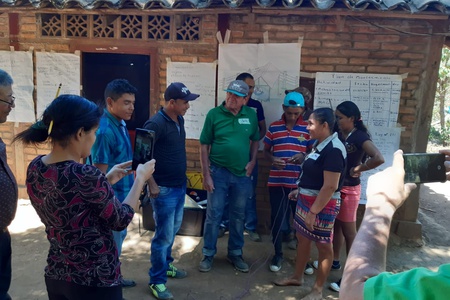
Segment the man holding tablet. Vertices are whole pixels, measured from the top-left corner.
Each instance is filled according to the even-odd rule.
[[[164,94],[165,102],[164,107],[144,124],[144,128],[155,132],[154,158],[157,162],[153,176],[148,183],[155,221],[155,233],[151,245],[151,267],[149,271],[150,280],[149,287],[153,295],[158,299],[173,299],[172,293],[166,288],[167,277],[184,278],[188,274],[183,270],[177,269],[173,264],[173,259],[171,252],[175,236],[181,226],[185,199],[187,178],[186,173],[187,167],[186,156],[184,120],[183,116],[189,108],[189,102],[197,99],[200,95],[191,93],[183,83],[175,82],[169,85]]]

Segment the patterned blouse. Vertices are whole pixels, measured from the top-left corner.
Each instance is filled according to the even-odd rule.
[[[131,221],[135,211],[129,206],[118,201],[111,186],[102,172],[94,166],[86,165],[71,161],[65,161],[47,165],[42,162],[42,156],[38,156],[28,165],[26,184],[28,193],[32,204],[44,225],[50,245],[45,272],[45,276],[50,279],[66,281],[81,285],[97,287],[109,287],[119,285],[121,276],[118,254],[113,238],[112,230],[120,231],[126,228]]]

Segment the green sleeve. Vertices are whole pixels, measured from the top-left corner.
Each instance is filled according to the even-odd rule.
[[[206,117],[200,137],[199,142],[200,140],[200,144],[207,145],[211,145],[213,141],[213,124],[212,119],[213,119],[212,115],[214,109],[213,109],[208,112],[208,113]]]
[[[450,299],[450,264],[441,265],[437,273],[424,268],[416,268],[396,274],[384,272],[367,280],[364,286],[364,299],[367,300],[375,299],[379,300],[392,299],[399,300],[422,299],[445,300]]]

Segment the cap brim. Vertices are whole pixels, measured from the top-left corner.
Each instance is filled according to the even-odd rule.
[[[240,93],[236,91],[227,89],[224,91],[232,93],[238,96],[243,97],[247,96],[246,94]]]
[[[189,95],[184,98],[183,99],[183,100],[190,101],[196,100],[200,95],[192,93],[189,94]]]

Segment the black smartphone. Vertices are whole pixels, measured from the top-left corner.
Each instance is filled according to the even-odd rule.
[[[134,153],[133,154],[132,169],[135,170],[139,164],[143,164],[152,159],[153,159],[153,155],[155,138],[155,131],[140,128],[136,128],[135,137]]]
[[[441,182],[446,182],[446,171],[444,163],[445,161],[445,155],[440,153],[410,153],[408,154],[403,154],[404,161],[405,175],[405,182],[414,183]]]

